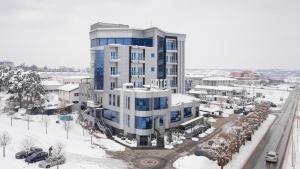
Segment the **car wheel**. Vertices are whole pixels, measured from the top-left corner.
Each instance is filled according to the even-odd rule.
[[[46,168],[50,168],[50,165],[47,165]]]

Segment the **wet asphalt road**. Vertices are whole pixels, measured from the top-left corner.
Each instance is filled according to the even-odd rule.
[[[283,106],[280,112],[275,115],[279,115],[258,146],[245,165],[243,169],[280,169],[283,162],[285,152],[288,141],[290,130],[291,132],[291,127],[293,123],[294,116],[297,109],[297,102],[299,99],[299,87],[292,92],[286,102]],[[279,153],[279,158],[277,163],[266,163],[265,158],[265,153],[270,150],[274,150]]]

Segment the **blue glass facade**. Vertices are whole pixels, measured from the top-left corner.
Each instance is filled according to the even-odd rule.
[[[135,110],[140,111],[149,111],[154,109],[155,110],[165,109],[168,108],[168,97],[155,97],[154,99],[150,98],[135,98]]]
[[[177,122],[181,120],[181,112],[179,111],[171,111],[170,115],[170,119],[171,123]]]
[[[91,42],[91,47],[102,46],[110,44],[114,44],[129,45],[145,46],[149,47],[153,47],[153,40],[150,36],[149,38],[100,38],[92,39]]]
[[[192,107],[186,107],[188,108],[184,108],[184,118],[187,118],[192,116]]]
[[[160,79],[165,79],[166,77],[166,53],[165,42],[165,38],[158,36],[157,37],[157,78]]]
[[[135,128],[138,129],[151,129],[152,127],[152,118],[151,116],[145,117],[135,116]]]
[[[103,90],[104,71],[104,51],[102,50],[97,50],[95,53],[95,69],[94,76],[95,74],[94,82],[95,86],[94,86],[96,90]]]
[[[120,119],[120,117],[119,112],[113,111],[114,110],[104,109],[102,116],[102,117],[106,119],[114,122],[119,123]]]
[[[154,99],[154,110],[164,109],[168,108],[168,98],[166,97],[157,97],[155,98]]]
[[[148,111],[152,110],[152,99],[150,98],[135,98],[135,109],[138,111]]]

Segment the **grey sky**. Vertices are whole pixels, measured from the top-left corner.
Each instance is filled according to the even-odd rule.
[[[168,31],[187,34],[186,51],[186,68],[247,68],[251,69],[262,68],[277,68],[300,69],[300,0],[294,0],[0,0],[0,60],[5,59],[20,63],[55,66],[64,65],[78,67],[88,67],[90,59],[89,50],[90,44],[88,34],[90,24],[97,21],[128,24],[132,27],[141,28],[156,26]]]

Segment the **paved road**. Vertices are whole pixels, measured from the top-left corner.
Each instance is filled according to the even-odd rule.
[[[244,167],[244,169],[280,169],[283,162],[285,152],[289,136],[293,122],[294,116],[297,109],[297,103],[299,99],[299,93],[300,89],[296,88],[293,92],[290,93],[289,97],[286,101],[281,110],[278,114],[278,118],[276,119],[271,127],[264,137],[255,151],[251,156],[248,161]],[[276,150],[279,154],[279,159],[277,163],[271,164],[265,162],[265,153],[270,150]]]

